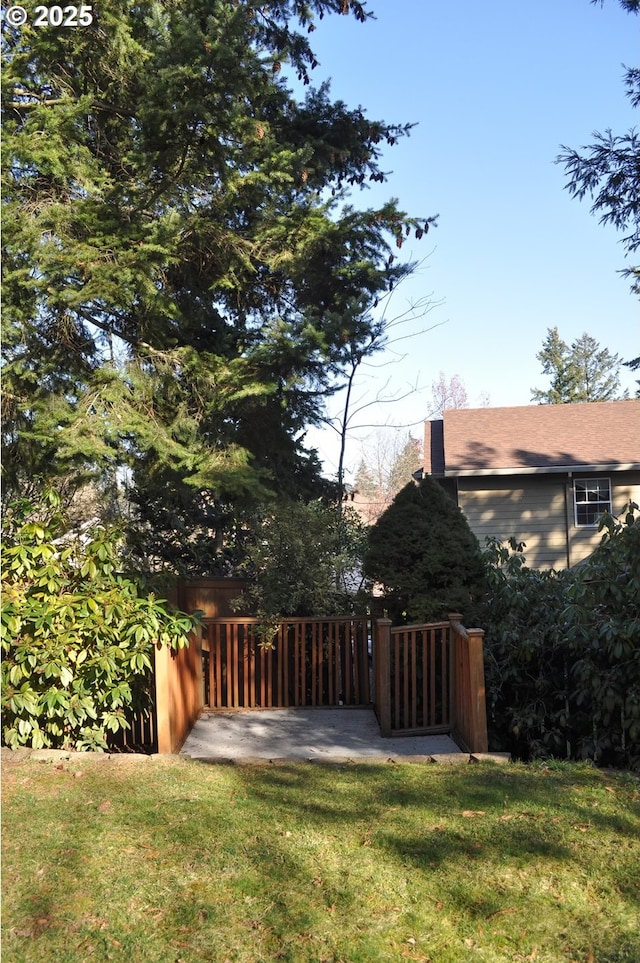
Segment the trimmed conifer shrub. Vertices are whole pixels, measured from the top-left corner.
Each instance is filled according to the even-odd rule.
[[[364,573],[383,587],[382,605],[394,622],[405,623],[439,620],[454,611],[461,612],[467,626],[473,622],[484,587],[484,567],[479,545],[460,509],[436,481],[427,476],[418,484],[411,482],[403,488],[370,531],[368,546],[364,561]]]

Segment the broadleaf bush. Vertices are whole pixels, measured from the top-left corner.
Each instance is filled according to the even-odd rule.
[[[526,759],[537,757],[590,758],[600,764],[640,767],[640,524],[635,503],[631,503],[623,520],[604,515],[601,525],[604,539],[589,558],[570,571],[543,571],[527,568],[521,545],[490,542],[485,553],[489,587],[482,623],[486,630],[485,660],[491,748],[511,751],[515,756]]]
[[[293,501],[267,505],[251,519],[252,534],[245,546],[244,572],[251,580],[248,587],[235,603],[235,607],[244,613],[248,612],[262,620],[265,638],[284,616],[310,617],[355,614],[364,611],[369,600],[360,570],[366,535],[365,528],[354,511],[347,507],[315,500],[308,503]]]
[[[25,502],[12,506],[5,517],[2,568],[3,592],[0,633],[3,656],[1,671],[2,742],[11,747],[53,748],[106,750],[110,734],[129,727],[129,713],[147,708],[154,646],[158,643],[176,648],[186,645],[195,621],[190,616],[173,611],[167,602],[146,589],[140,581],[119,572],[119,531],[97,525],[81,536],[65,531],[65,520],[54,495],[50,495],[39,509]]]

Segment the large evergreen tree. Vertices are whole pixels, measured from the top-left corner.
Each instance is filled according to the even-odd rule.
[[[532,400],[542,404],[558,404],[617,400],[621,398],[619,370],[622,361],[618,355],[613,355],[585,332],[569,346],[560,336],[557,327],[548,330],[542,349],[536,356],[541,362],[543,373],[551,379],[547,390],[532,389]]]
[[[348,191],[371,180],[381,181],[380,152],[410,129],[367,119],[362,109],[331,101],[328,88],[308,85],[315,61],[307,38],[319,16],[352,12],[361,21],[369,15],[357,0],[105,0],[94,11],[91,26],[75,29],[10,28],[6,23],[2,100],[4,131],[4,189],[3,200],[5,493],[12,495],[36,477],[132,468],[139,502],[164,505],[164,491],[189,486],[200,510],[296,483],[309,487],[318,474],[318,462],[301,448],[304,428],[320,416],[322,400],[358,342],[368,343],[371,321],[367,308],[407,269],[392,257],[408,231],[422,235],[430,221],[408,219],[392,201],[377,209],[358,210],[348,204]],[[309,92],[298,100],[289,87],[297,77]]]

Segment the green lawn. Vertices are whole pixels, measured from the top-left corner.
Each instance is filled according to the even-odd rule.
[[[630,775],[599,771],[589,766],[464,764],[208,766],[185,760],[134,760],[98,763],[95,759],[54,764],[31,761],[3,766],[3,963],[118,961],[165,963],[288,961],[363,963],[412,960],[445,963],[476,961],[579,961],[583,963],[637,963],[640,959],[640,781]]]

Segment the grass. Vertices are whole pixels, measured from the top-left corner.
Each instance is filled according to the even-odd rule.
[[[640,959],[640,781],[629,774],[601,772],[589,766],[405,765],[316,766],[307,764],[254,767],[209,766],[181,759],[102,762],[86,760],[53,764],[28,761],[3,767],[3,960],[7,963],[70,963],[107,960],[164,963],[290,961],[294,963],[404,961],[443,963],[518,961],[596,963],[637,963]]]

